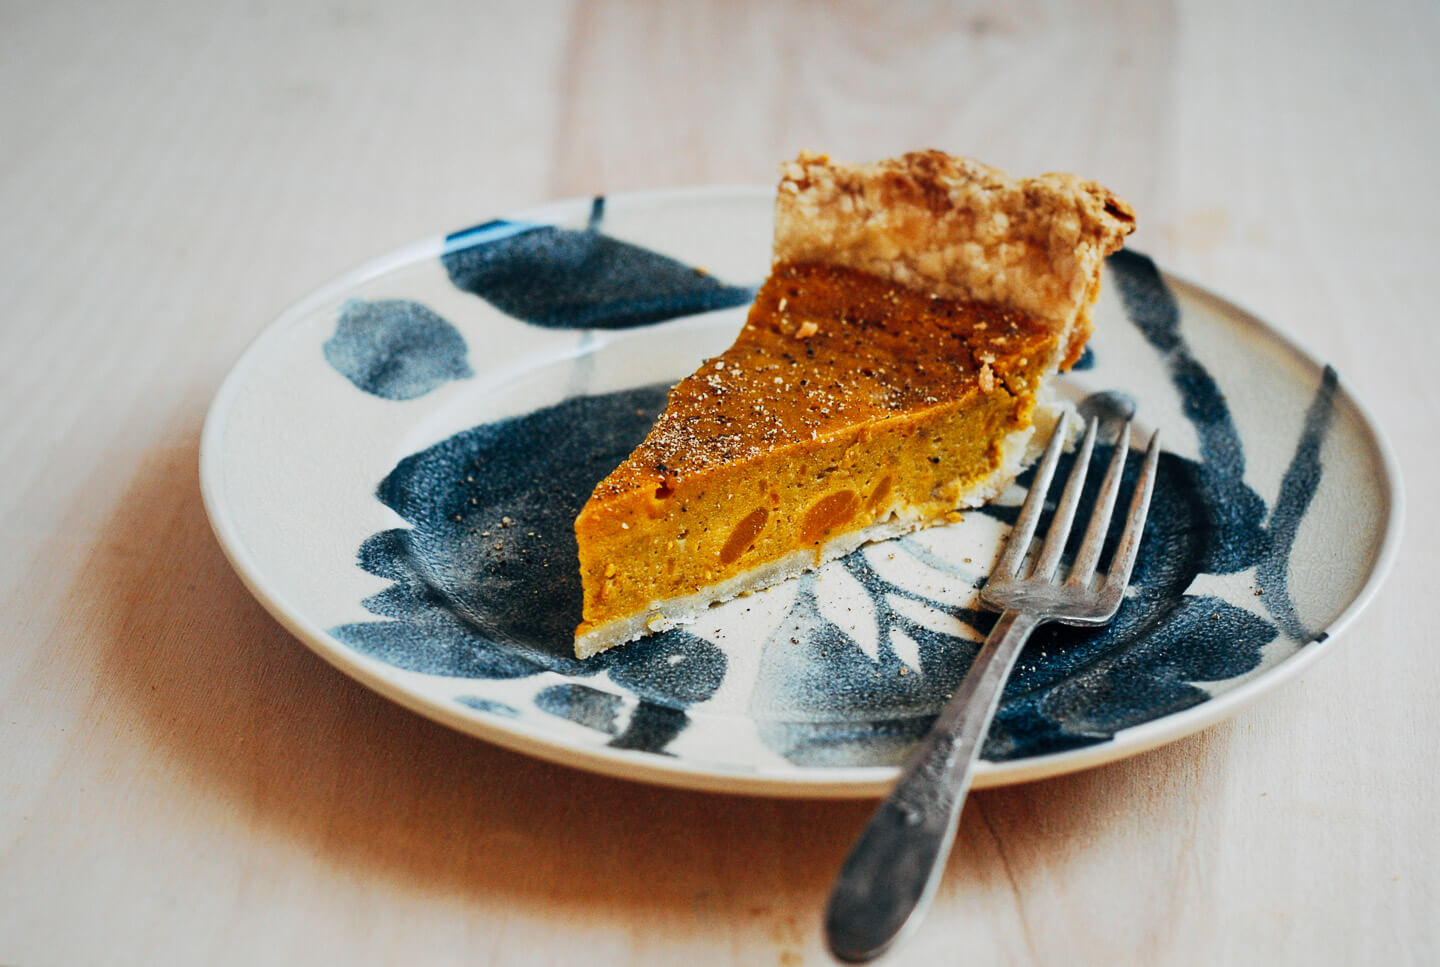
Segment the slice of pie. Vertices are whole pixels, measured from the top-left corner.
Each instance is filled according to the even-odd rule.
[[[580,658],[693,618],[710,604],[779,582],[872,541],[957,519],[959,509],[980,504],[1003,490],[1032,456],[1031,437],[1058,414],[1046,395],[1046,380],[1078,359],[1089,336],[1103,261],[1135,227],[1132,209],[1102,186],[1064,173],[1019,180],[973,161],[926,150],[876,164],[848,165],[809,153],[784,166],[776,204],[773,266],[734,345],[673,387],[666,408],[643,443],[597,487],[575,523],[585,602],[574,645]]]

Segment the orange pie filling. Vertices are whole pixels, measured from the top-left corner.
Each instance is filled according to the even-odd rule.
[[[734,346],[673,387],[665,411],[644,443],[599,486],[576,522],[584,596],[584,619],[575,636],[581,657],[672,623],[664,603],[693,598],[696,608],[813,567],[866,541],[955,518],[959,508],[994,496],[983,485],[1015,465],[1034,417],[1037,390],[1060,350],[1057,333],[1014,309],[937,297],[852,269],[817,263],[779,263],[765,283]]]

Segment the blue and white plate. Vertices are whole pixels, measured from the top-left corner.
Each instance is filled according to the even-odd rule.
[[[249,589],[296,636],[348,675],[425,716],[521,752],[612,775],[708,790],[806,796],[878,795],[967,667],[993,618],[976,607],[976,588],[1001,545],[1023,490],[952,525],[863,548],[813,574],[709,610],[701,621],[580,662],[570,652],[581,604],[572,521],[593,487],[645,434],[672,383],[730,344],[769,262],[772,195],[766,191],[724,189],[645,193],[559,204],[412,246],[352,272],[291,308],[254,343],[226,380],[208,416],[200,454],[204,501],[220,542]],[[1091,349],[1061,387],[1083,412],[1164,428],[1165,445],[1151,517],[1128,602],[1108,629],[1044,628],[1023,654],[987,743],[977,786],[1030,780],[1131,755],[1213,723],[1306,666],[1370,599],[1393,556],[1401,517],[1398,472],[1379,432],[1336,374],[1247,312],[1163,273],[1144,255],[1125,251],[1110,259]]]

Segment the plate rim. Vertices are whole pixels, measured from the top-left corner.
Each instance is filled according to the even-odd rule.
[[[245,378],[269,344],[306,318],[313,307],[388,271],[444,252],[448,239],[467,230],[417,240],[363,262],[294,301],[258,332],[228,370],[206,412],[198,452],[200,488],[205,513],[221,550],[247,590],[283,628],[330,665],[380,695],[428,719],[498,746],[552,763],[612,777],[698,791],[786,798],[873,798],[886,795],[899,773],[899,766],[817,767],[806,772],[782,767],[739,769],[639,751],[575,744],[526,722],[423,697],[405,686],[400,673],[339,643],[268,583],[224,505],[222,453],[226,416]],[[1350,603],[1323,629],[1324,639],[1308,642],[1272,668],[1234,688],[1190,708],[1118,731],[1108,740],[1075,749],[1003,762],[978,761],[973,788],[1016,784],[1057,776],[1124,759],[1183,738],[1233,715],[1265,693],[1294,679],[1325,654],[1379,593],[1397,558],[1406,510],[1399,461],[1383,429],[1369,409],[1337,371],[1336,395],[1353,409],[1372,439],[1382,472],[1387,518],[1369,575]],[[1167,284],[1184,288],[1188,296],[1209,302],[1272,337],[1308,365],[1321,370],[1325,365],[1299,338],[1232,299],[1157,264]],[[605,195],[607,203],[662,203],[709,198],[745,200],[772,197],[775,189],[758,185],[722,184],[645,189]],[[548,224],[588,208],[593,197],[580,196],[533,205],[499,217]]]

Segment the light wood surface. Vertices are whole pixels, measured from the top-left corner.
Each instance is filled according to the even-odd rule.
[[[894,964],[1431,964],[1440,962],[1440,836],[1436,833],[1440,679],[1435,633],[1439,563],[1435,286],[1440,275],[1440,5],[1209,2],[1052,4],[479,3],[77,2],[0,2],[0,469],[0,964],[825,964],[818,916],[830,878],[870,804],[776,801],[673,792],[567,771],[495,749],[410,714],[340,676],[289,636],[246,594],[212,538],[197,495],[197,438],[208,401],[244,346],[287,304],[352,265],[404,243],[552,197],[649,186],[773,180],[778,161],[804,146],[864,159],[928,145],[971,154],[1016,171],[1073,170],[1106,181],[1141,213],[1136,247],[1262,314],[1334,364],[1391,436],[1412,500],[1398,567],[1362,623],[1301,678],[1220,726],[1118,765],[973,797],[933,915]]]

